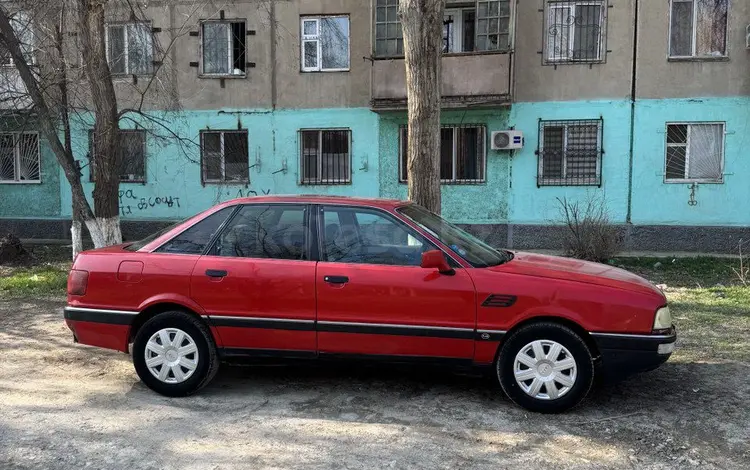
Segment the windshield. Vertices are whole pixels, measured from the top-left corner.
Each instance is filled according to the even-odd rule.
[[[506,262],[513,258],[512,253],[495,249],[437,215],[415,204],[411,204],[398,209],[399,212],[433,235],[474,267],[486,267],[498,265]]]
[[[125,250],[134,252],[137,251],[179,225],[187,221],[193,217],[192,216],[170,225],[152,234],[145,238],[138,241],[132,243],[124,247]]]

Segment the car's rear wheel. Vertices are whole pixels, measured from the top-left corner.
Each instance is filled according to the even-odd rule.
[[[504,343],[496,361],[496,372],[501,386],[510,399],[522,407],[535,412],[554,413],[565,411],[579,404],[588,393],[593,382],[594,368],[592,356],[584,340],[567,326],[549,322],[544,322],[527,325],[514,332]]]
[[[133,361],[136,371],[143,383],[156,392],[168,396],[176,397],[189,395],[199,390],[209,382],[217,372],[219,363],[214,342],[209,330],[200,320],[184,312],[172,311],[159,314],[147,321],[136,334],[133,346]]]

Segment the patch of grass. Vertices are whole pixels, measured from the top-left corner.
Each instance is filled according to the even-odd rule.
[[[65,295],[68,271],[70,267],[69,263],[61,263],[57,264],[48,264],[29,267],[3,268],[0,272],[0,298],[38,297],[61,296]]]
[[[610,264],[626,269],[639,275],[656,284],[665,284],[670,287],[709,288],[719,285],[724,286],[730,286],[739,284],[737,277],[732,270],[733,266],[739,266],[739,260],[731,258],[708,257],[680,258],[632,257],[623,257],[610,260]]]
[[[707,360],[723,359],[727,360],[750,361],[750,323],[750,288],[734,286],[725,288],[691,289],[685,288],[667,289],[666,293],[669,300],[673,317],[678,329],[679,346],[678,355],[692,359]]]

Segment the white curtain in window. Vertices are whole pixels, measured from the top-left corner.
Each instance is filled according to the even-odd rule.
[[[723,125],[693,125],[690,130],[689,149],[689,173],[687,177],[693,179],[704,179],[719,180],[722,176],[722,162],[724,135]]]

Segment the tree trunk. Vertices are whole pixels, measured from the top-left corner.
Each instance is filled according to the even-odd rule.
[[[117,101],[106,56],[104,0],[78,0],[78,10],[81,45],[96,118],[93,134],[95,150],[92,155],[95,188],[93,193],[95,220],[84,220],[96,247],[122,243],[122,238],[119,220],[119,171],[120,165],[118,148],[119,132]]]
[[[442,37],[445,0],[399,0],[399,16],[403,30],[405,59],[408,112],[408,141],[407,145],[408,195],[409,199],[434,212],[439,214],[441,207],[440,176],[440,112]]]

